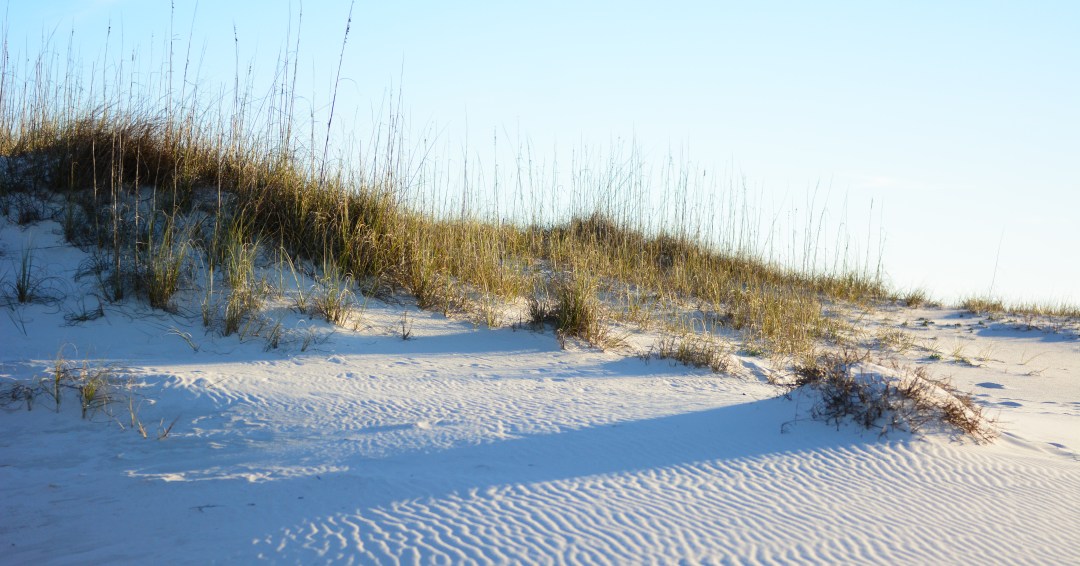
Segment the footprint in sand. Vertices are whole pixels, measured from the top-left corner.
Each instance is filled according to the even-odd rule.
[[[977,387],[992,389],[1005,389],[1004,385],[998,383],[992,382],[984,382],[976,384]]]

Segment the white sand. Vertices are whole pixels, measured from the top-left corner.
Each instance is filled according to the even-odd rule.
[[[26,228],[0,221],[0,276],[10,285],[23,247],[30,240],[40,273],[63,300],[57,304],[9,305],[0,319],[0,385],[44,375],[62,348],[69,359],[114,367],[134,379],[150,440],[132,431],[126,406],[82,421],[77,401],[67,397],[58,414],[47,398],[39,398],[32,411],[14,403],[0,414],[0,563],[305,563],[923,563],[1075,563],[1080,553],[1080,346],[1076,324],[1030,330],[949,310],[901,310],[873,315],[872,324],[906,325],[919,345],[936,346],[946,359],[930,362],[918,347],[898,355],[952,378],[1000,419],[1001,438],[993,445],[977,445],[932,432],[923,437],[832,426],[806,418],[808,398],[784,399],[777,388],[750,377],[731,377],[587,349],[561,350],[551,333],[487,329],[409,308],[413,339],[404,342],[396,333],[403,307],[370,302],[359,330],[337,329],[280,308],[283,324],[299,337],[312,327],[319,341],[304,353],[296,340],[268,352],[262,339],[223,338],[203,329],[197,313],[199,290],[182,300],[179,316],[150,310],[138,301],[104,305],[104,318],[69,326],[64,312],[95,306],[93,277],[72,281],[84,253],[64,245],[51,221]],[[956,343],[979,368],[949,361]],[[163,441],[153,436],[175,419],[175,426]],[[197,353],[176,332],[191,334]]]

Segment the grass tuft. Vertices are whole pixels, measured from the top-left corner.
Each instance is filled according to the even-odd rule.
[[[670,359],[689,366],[709,369],[716,373],[732,374],[736,366],[731,358],[732,350],[731,346],[710,333],[688,333],[681,336],[666,336],[660,340],[654,354],[657,359]]]
[[[165,219],[165,225],[161,231],[160,235],[156,235],[153,226],[150,227],[143,263],[144,267],[142,286],[146,288],[148,300],[152,307],[168,311],[175,311],[173,298],[179,288],[188,257],[189,245],[183,238],[177,238],[174,218],[170,217]]]
[[[569,337],[580,339],[601,348],[615,344],[602,306],[596,295],[597,291],[597,283],[595,279],[579,273],[574,273],[555,283],[554,294],[555,302],[554,315],[557,335],[563,340]]]
[[[317,280],[315,287],[310,294],[310,313],[320,316],[327,322],[340,326],[346,323],[356,301],[355,295],[352,290],[353,284],[351,276],[343,273],[337,265],[329,263],[324,266],[322,274]]]

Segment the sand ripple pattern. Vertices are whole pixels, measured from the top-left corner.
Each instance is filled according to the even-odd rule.
[[[606,353],[561,351],[550,336],[508,331],[461,338],[343,342],[338,350],[284,359],[257,351],[202,359],[197,363],[141,368],[154,415],[183,416],[167,443],[132,441],[131,435],[108,435],[52,412],[36,411],[14,420],[0,444],[0,454],[19,454],[20,466],[0,465],[0,518],[0,534],[8,545],[0,563],[146,563],[164,548],[180,562],[324,564],[762,564],[819,563],[916,564],[1063,564],[1080,557],[1080,463],[1068,453],[1011,436],[993,447],[958,444],[946,439],[879,438],[874,434],[798,418],[807,407],[754,380],[710,375]],[[79,436],[59,454],[37,431]],[[108,520],[90,520],[71,509],[89,509]]]
[[[796,405],[766,386],[600,355],[585,356],[556,350],[496,349],[483,355],[333,355],[317,363],[282,362],[232,368],[229,385],[211,395],[223,410],[216,434],[242,433],[254,446],[233,455],[251,471],[248,481],[267,482],[269,497],[302,497],[303,521],[290,509],[288,526],[259,533],[253,550],[264,559],[299,563],[414,564],[668,564],[833,562],[884,563],[1054,563],[1080,555],[1080,469],[1075,461],[1013,446],[977,447],[947,441],[881,440],[872,435],[801,420],[780,433],[797,413]],[[289,385],[291,373],[303,370],[306,385],[301,396]]]
[[[298,545],[317,559],[356,563],[534,563],[551,564],[856,562],[861,563],[1055,563],[1080,555],[1078,539],[1080,478],[1075,469],[1047,469],[1045,463],[1004,465],[963,448],[898,444],[859,445],[691,463],[663,468],[509,485],[491,485],[429,497],[400,499],[376,506],[363,506],[364,493],[356,494],[357,507],[284,530],[275,541],[282,550]]]

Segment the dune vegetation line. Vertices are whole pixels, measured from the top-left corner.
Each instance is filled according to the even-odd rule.
[[[262,336],[275,348],[284,331],[260,313],[268,296],[281,290],[257,268],[272,265],[282,281],[306,273],[318,284],[295,295],[295,308],[339,325],[350,324],[368,296],[408,295],[418,307],[469,318],[492,327],[514,323],[553,328],[559,337],[601,348],[621,348],[624,329],[649,328],[664,336],[651,351],[638,354],[673,359],[722,372],[731,371],[729,354],[736,351],[771,359],[800,385],[827,383],[836,401],[828,416],[848,415],[849,401],[867,393],[848,368],[870,354],[855,354],[866,342],[854,326],[836,313],[843,308],[865,309],[885,301],[917,306],[929,300],[925,290],[897,291],[884,282],[880,267],[838,255],[831,268],[772,261],[750,244],[758,235],[736,205],[687,223],[643,205],[629,173],[615,161],[575,183],[564,202],[584,203],[557,222],[526,213],[506,219],[475,206],[447,207],[417,198],[417,152],[406,146],[400,115],[392,115],[359,157],[330,156],[330,137],[297,116],[297,58],[283,57],[276,82],[264,97],[240,79],[213,97],[190,85],[189,63],[164,65],[158,86],[137,82],[123,65],[101,65],[88,77],[76,71],[83,63],[48,50],[18,66],[8,54],[6,42],[0,69],[0,155],[3,159],[0,211],[21,225],[50,217],[61,223],[66,240],[93,252],[94,261],[82,271],[97,280],[100,296],[108,301],[145,300],[153,309],[198,311],[206,328],[225,335]],[[28,302],[43,289],[33,279],[33,255],[27,250],[14,282],[4,284],[12,302]],[[989,298],[971,298],[963,306],[980,312],[1022,308],[1034,313],[1076,316],[1073,307],[1008,306]],[[982,438],[989,435],[970,401],[946,412],[957,426]],[[662,201],[686,204],[685,185],[667,183]],[[905,403],[927,398],[924,379],[901,393]],[[522,188],[505,187],[508,201],[530,203]],[[719,240],[703,234],[728,234]]]

